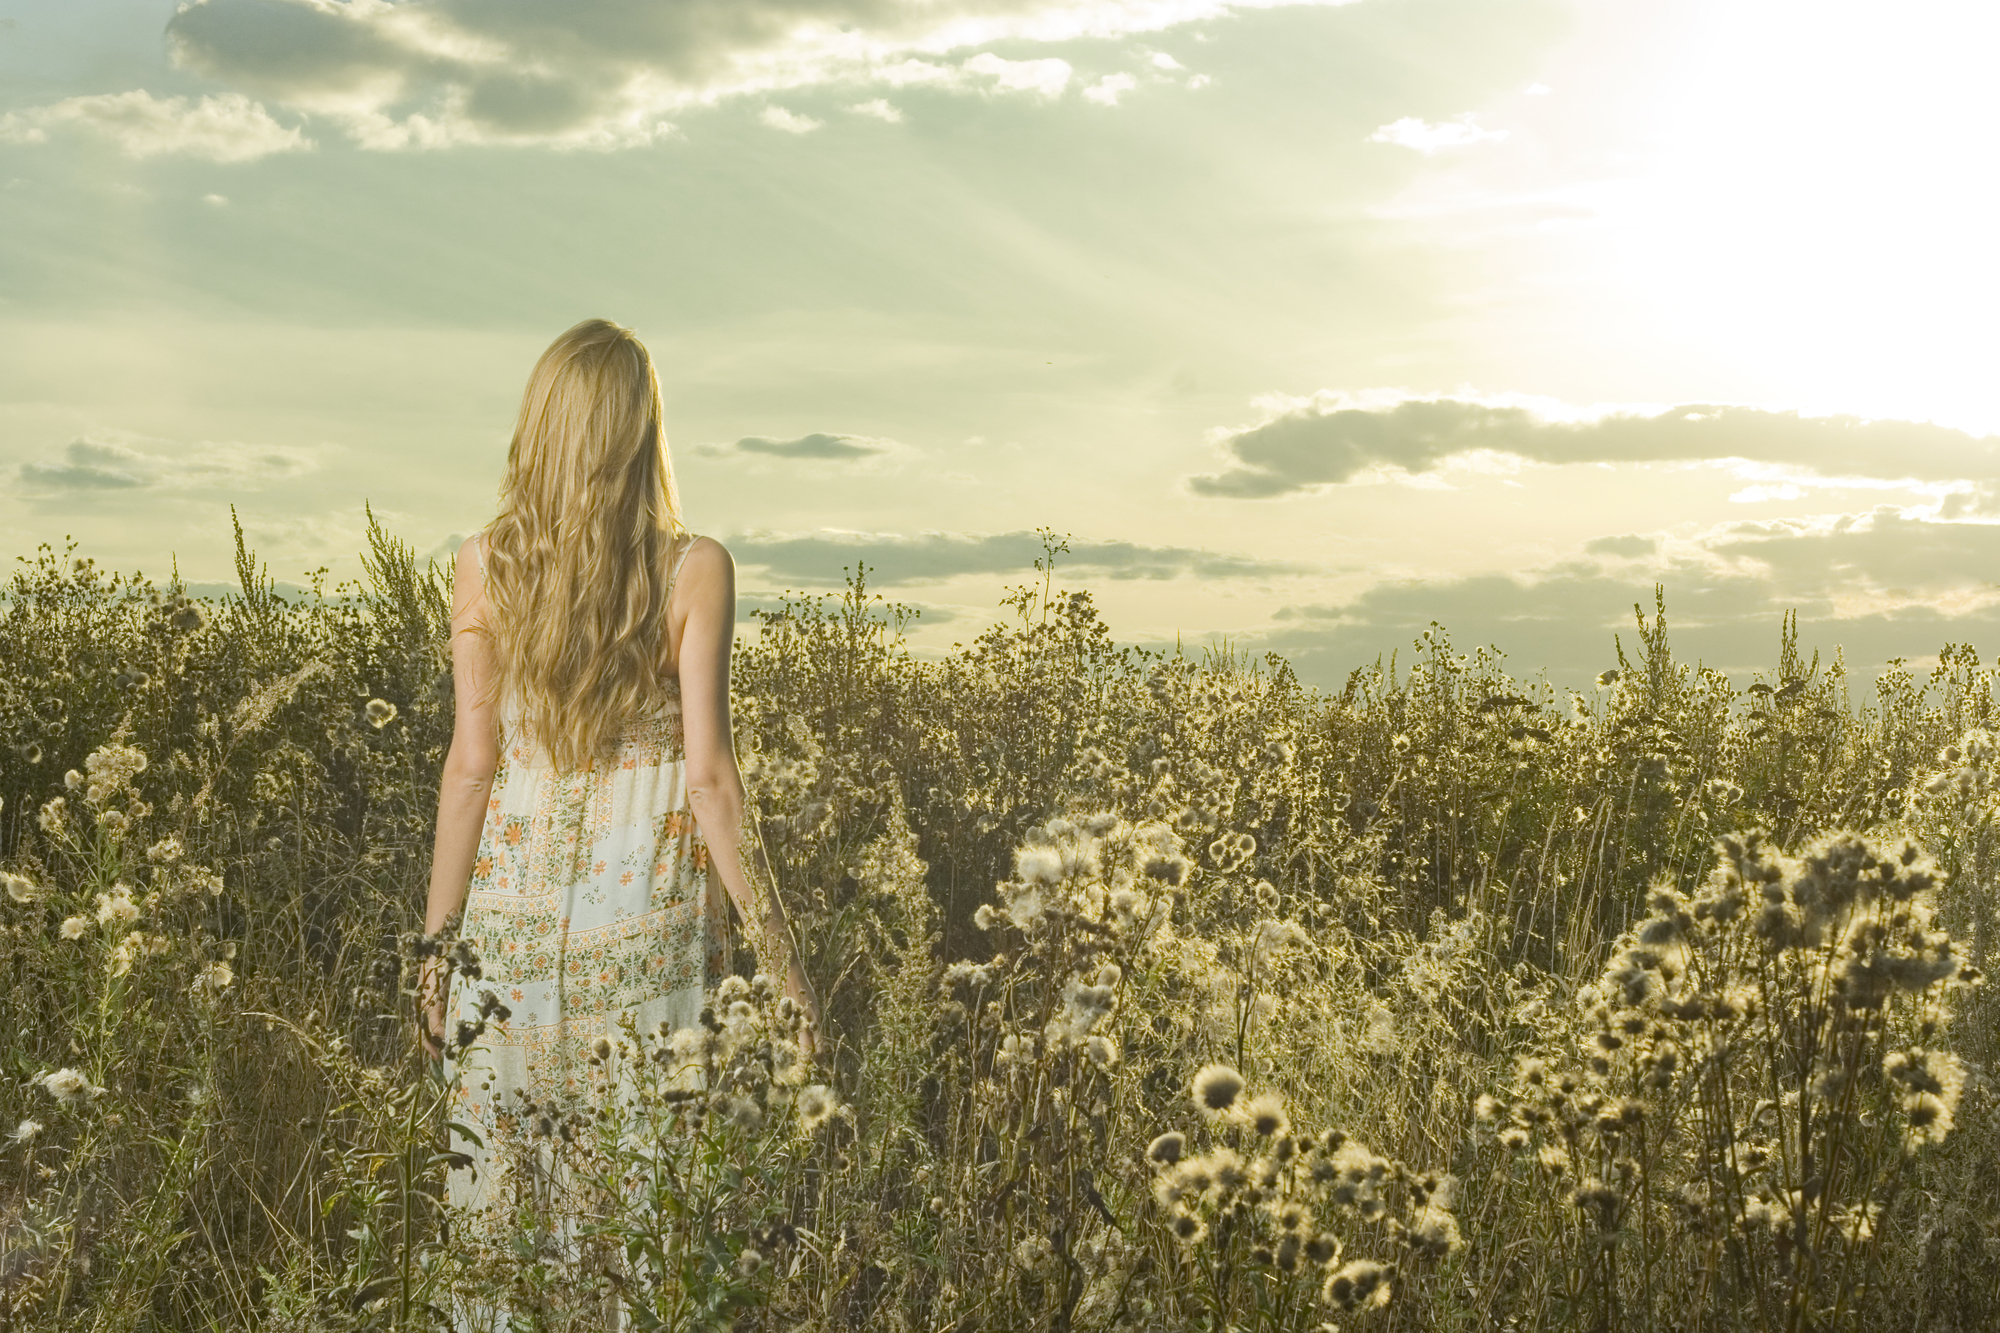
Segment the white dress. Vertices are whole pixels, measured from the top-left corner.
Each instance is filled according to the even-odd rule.
[[[448,1175],[449,1203],[473,1209],[504,1202],[489,1190],[488,1156],[495,1142],[516,1132],[512,1113],[522,1093],[544,1107],[561,1104],[586,1090],[591,1047],[600,1034],[618,1040],[628,1015],[642,1033],[697,1025],[705,987],[714,987],[724,971],[728,921],[726,900],[689,807],[678,686],[659,710],[625,729],[611,758],[583,772],[557,773],[543,747],[523,737],[519,712],[503,710],[501,755],[469,887],[460,935],[479,956],[482,977],[453,979],[443,1032],[449,1041],[461,1020],[476,1021],[483,993],[490,990],[510,1012],[444,1072],[461,1075],[452,1117],[478,1131],[483,1147],[454,1132],[452,1146],[474,1162]],[[483,534],[477,549],[483,577]]]

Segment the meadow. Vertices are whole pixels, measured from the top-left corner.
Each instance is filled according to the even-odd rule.
[[[795,1020],[742,949],[702,1028],[605,1043],[584,1102],[524,1110],[495,1150],[509,1209],[483,1227],[444,1209],[447,1089],[411,1034],[417,960],[440,952],[470,976],[478,962],[449,938],[419,935],[438,775],[452,719],[445,574],[372,525],[364,583],[284,601],[237,537],[241,596],[207,603],[46,547],[17,567],[0,632],[0,1329],[412,1329],[506,1305],[514,1329],[1275,1330],[1981,1330],[2000,1324],[2000,1118],[1992,1085],[1995,1003],[1980,980],[1995,929],[1994,673],[1963,645],[1865,687],[1775,623],[1770,668],[1747,686],[1674,658],[1662,606],[1606,646],[1606,674],[1591,691],[1562,690],[1433,629],[1396,661],[1360,665],[1338,692],[1304,687],[1283,660],[1121,649],[1086,593],[1060,590],[1059,542],[976,641],[934,661],[905,650],[909,614],[853,580],[844,596],[791,599],[747,633],[734,680],[741,760],[825,1009],[826,1066],[798,1059]]]

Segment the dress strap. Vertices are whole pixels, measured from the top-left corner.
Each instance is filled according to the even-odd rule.
[[[691,551],[693,546],[699,539],[699,535],[688,533],[685,545],[672,566],[669,577],[669,589],[676,582],[681,568]]]

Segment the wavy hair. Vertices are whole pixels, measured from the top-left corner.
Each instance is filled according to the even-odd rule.
[[[610,754],[623,727],[664,700],[670,677],[661,664],[674,547],[685,534],[663,427],[663,402],[651,357],[630,329],[594,318],[568,329],[544,351],[528,379],[508,456],[498,517],[487,528],[485,566],[489,634],[498,660],[493,696],[518,703],[528,737],[543,744],[559,771],[581,771]]]

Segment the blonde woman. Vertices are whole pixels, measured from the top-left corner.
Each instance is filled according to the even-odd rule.
[[[728,689],[735,601],[733,561],[721,544],[683,528],[664,431],[661,395],[648,351],[627,328],[593,319],[568,330],[542,354],[528,381],[508,457],[498,518],[459,549],[451,624],[457,716],[442,779],[425,929],[434,934],[463,907],[460,935],[477,955],[483,975],[441,993],[439,959],[427,959],[421,1036],[434,1055],[462,1021],[491,1020],[466,1064],[458,1118],[486,1132],[520,1092],[546,1106],[585,1086],[593,1045],[631,1015],[641,1032],[696,1025],[704,993],[723,973],[729,899],[764,970],[808,1013],[807,1045],[820,1014],[770,877],[733,751]],[[451,1172],[452,1202],[476,1207],[484,1170]]]

